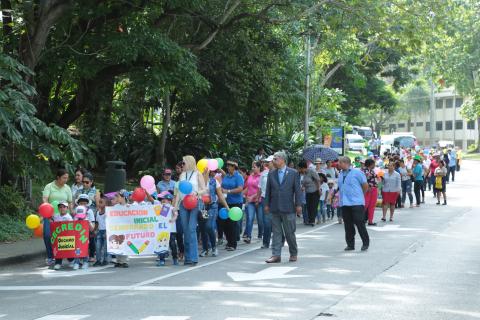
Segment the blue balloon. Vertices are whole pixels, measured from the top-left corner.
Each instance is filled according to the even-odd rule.
[[[228,214],[228,210],[225,208],[221,208],[219,211],[219,217],[224,220],[226,220],[227,219],[229,215]]]
[[[191,193],[193,189],[193,188],[192,184],[188,181],[184,180],[179,183],[179,191],[182,193],[187,195]]]

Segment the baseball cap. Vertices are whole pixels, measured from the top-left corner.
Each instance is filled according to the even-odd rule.
[[[62,201],[58,203],[58,206],[62,205],[66,207],[68,207],[68,202],[64,201]]]
[[[84,206],[79,206],[74,209],[75,214],[75,218],[80,219],[84,219],[86,218],[87,208]]]
[[[262,161],[266,162],[272,162],[274,158],[274,157],[275,156],[271,155],[269,156]]]

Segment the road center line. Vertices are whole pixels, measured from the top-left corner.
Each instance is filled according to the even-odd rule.
[[[146,285],[162,280],[176,276],[182,274],[193,271],[212,265],[226,261],[237,257],[257,250],[261,250],[260,248],[257,247],[242,251],[234,254],[220,259],[205,263],[199,265],[165,275],[161,276],[137,283],[132,285],[132,287],[137,287]],[[338,224],[336,223],[332,223],[327,225],[323,226],[298,234],[298,236],[304,235],[318,231],[329,227]],[[301,237],[298,238],[301,240]]]

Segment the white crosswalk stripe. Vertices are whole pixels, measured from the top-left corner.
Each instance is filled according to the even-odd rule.
[[[142,319],[143,320],[187,320],[191,318],[188,316],[150,316]]]
[[[7,315],[5,314],[0,314],[0,318],[5,317]]]
[[[90,317],[90,315],[50,315],[35,319],[36,320],[78,320]]]
[[[224,320],[270,320],[272,319],[262,318],[249,318],[233,317],[229,317]]]

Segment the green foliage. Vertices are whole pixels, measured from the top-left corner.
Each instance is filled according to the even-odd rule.
[[[24,196],[11,186],[3,185],[5,186],[0,186],[0,215],[4,215],[9,216],[13,218],[23,218],[27,216],[32,211],[24,200]]]

